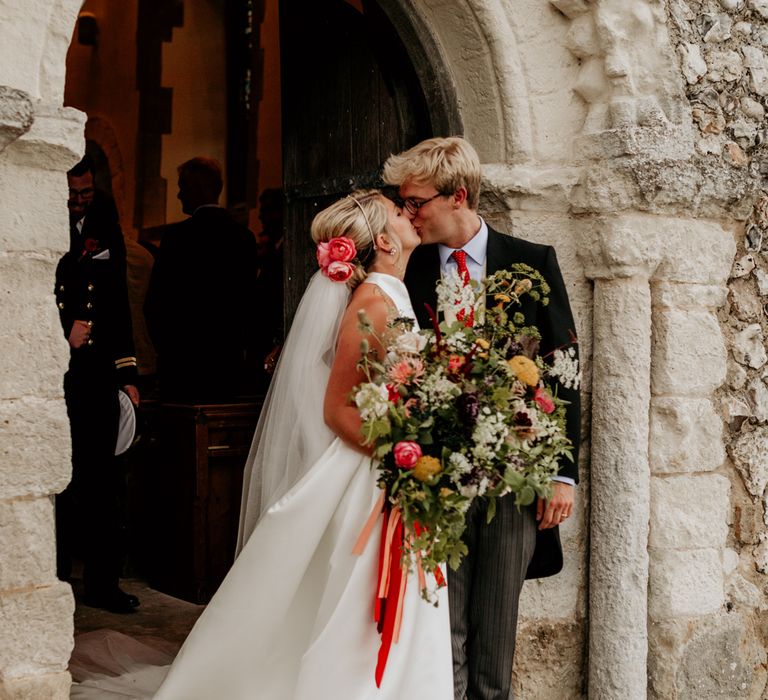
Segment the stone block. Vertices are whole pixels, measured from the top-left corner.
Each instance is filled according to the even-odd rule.
[[[754,584],[742,576],[738,573],[735,573],[728,578],[726,585],[726,595],[730,604],[750,608],[760,608],[765,606],[765,598],[762,591]]]
[[[714,315],[708,311],[693,309],[664,309],[655,314],[653,320],[651,388],[655,395],[675,394],[690,395],[707,395],[724,383],[726,375],[726,350],[721,328]]]
[[[582,698],[586,672],[584,648],[586,644],[586,624],[582,618],[576,620],[523,622],[518,625],[517,640],[513,674],[513,684],[515,696],[527,700],[574,700]]]
[[[725,612],[690,620],[680,620],[653,622],[649,625],[649,678],[648,697],[652,700],[684,699],[731,700],[742,699],[757,700],[762,697],[766,681],[766,652],[753,616],[748,613]]]
[[[649,543],[651,547],[663,549],[714,548],[724,547],[729,530],[728,519],[730,512],[730,481],[720,474],[703,474],[692,476],[679,476],[663,478],[655,477],[651,478],[651,511]]]
[[[68,584],[59,583],[50,586],[0,594],[0,674],[6,681],[41,674],[54,674],[66,671],[73,646],[73,627],[74,601],[71,588]]]
[[[54,509],[50,497],[41,498],[0,501],[0,552],[4,553],[0,561],[0,591],[21,588],[31,585],[48,584],[56,581],[56,560],[54,526]]]
[[[716,470],[723,462],[726,456],[722,437],[723,430],[722,421],[716,413],[710,401],[706,399],[656,397],[652,399],[650,415],[650,441],[649,452],[651,468],[654,473],[667,473]]]
[[[753,428],[745,426],[744,431],[738,434],[728,447],[728,451],[750,495],[756,500],[762,497],[768,483],[768,426],[757,426]]]
[[[67,182],[65,173],[22,166],[9,162],[7,158],[0,162],[0,247],[5,253],[31,251],[39,254],[48,250],[56,258],[69,248],[69,229],[67,205]]]
[[[712,613],[721,609],[724,603],[724,591],[723,570],[719,549],[703,549],[680,551],[657,549],[650,549],[649,611],[650,617],[655,620],[682,617],[692,617]]]
[[[63,377],[68,359],[68,347],[62,333],[53,292],[55,277],[55,261],[49,257],[14,254],[0,258],[0,297],[4,301],[0,306],[0,328],[6,329],[0,337],[0,353],[4,366],[4,379],[0,388],[0,398],[16,398],[24,396],[52,397],[61,396]]]
[[[40,496],[60,492],[70,480],[71,474],[70,452],[71,448],[69,425],[63,399],[51,400],[32,398],[0,401],[0,492],[0,498],[7,499],[23,496]]]
[[[16,679],[0,680],[0,700],[69,700],[71,688],[71,676],[67,671]]]
[[[586,111],[585,105],[582,99],[572,92],[555,92],[548,95],[542,95],[531,98],[536,157],[543,162],[568,162],[572,155],[575,138],[579,135]]]
[[[694,219],[665,219],[660,223],[663,227],[659,232],[664,251],[664,257],[655,274],[656,279],[712,285],[724,285],[729,275],[736,248],[732,235],[719,224]]]
[[[707,309],[716,309],[724,305],[727,297],[728,288],[723,285],[692,284],[660,280],[652,283],[652,303],[654,307],[667,309],[672,308],[682,308],[695,307]]]
[[[754,369],[760,369],[768,360],[768,355],[765,349],[765,341],[761,326],[757,322],[747,326],[740,331],[734,334],[731,344],[731,351],[736,361],[743,365],[748,366]]]
[[[33,108],[31,100],[25,92],[4,86],[0,86],[0,153],[4,150],[6,146],[18,138],[31,127],[33,119]]]
[[[735,252],[735,244],[731,235],[719,225],[704,221],[645,215],[612,216],[594,217],[583,229],[580,253],[587,277],[594,278],[624,277],[644,273],[656,282],[663,281],[719,286],[726,284]],[[611,188],[611,199],[620,199],[623,206],[629,206],[634,195],[629,190],[622,196],[619,190],[625,186],[632,190],[638,184],[623,180],[621,172],[601,173],[595,166],[586,175],[587,180],[600,178],[595,187]],[[640,177],[635,171],[626,177]],[[583,191],[590,187],[589,181],[584,183]],[[575,191],[576,200],[581,195]],[[587,209],[594,209],[590,202]],[[691,198],[686,193],[686,202]]]
[[[79,161],[85,149],[84,129],[86,116],[83,112],[69,107],[61,107],[55,103],[37,103],[35,119],[30,129],[12,144],[7,150],[8,157],[15,163],[33,168],[39,168],[56,171],[65,172]]]

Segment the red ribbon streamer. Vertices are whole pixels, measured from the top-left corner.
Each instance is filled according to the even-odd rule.
[[[376,592],[374,602],[374,617],[381,640],[375,673],[376,686],[380,686],[392,644],[398,642],[403,613],[404,599],[408,575],[408,568],[402,565],[405,547],[405,532],[401,513],[398,507],[391,507],[382,491],[364,526],[353,549],[353,554],[360,555],[364,549],[380,513],[383,514],[380,542]],[[426,581],[421,562],[421,555],[417,552],[415,557],[420,589],[426,589]],[[445,580],[439,566],[433,572],[439,588],[445,585]],[[417,522],[414,529],[417,537],[424,529]]]

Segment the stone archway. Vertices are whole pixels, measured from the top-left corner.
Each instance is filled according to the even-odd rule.
[[[563,534],[571,553],[563,577],[526,587],[517,675],[531,698],[592,696],[602,698],[683,697],[697,692],[682,655],[715,659],[711,640],[727,640],[716,661],[737,666],[744,686],[732,690],[724,673],[721,692],[756,697],[765,683],[765,640],[738,636],[754,626],[759,605],[744,603],[750,591],[733,576],[740,562],[728,524],[735,473],[724,458],[722,422],[713,405],[713,394],[725,375],[726,347],[715,311],[722,303],[734,253],[734,237],[751,209],[749,179],[729,166],[704,162],[695,153],[696,134],[683,80],[696,82],[703,69],[690,42],[678,50],[685,64],[680,67],[672,38],[683,18],[668,18],[664,2],[645,0],[628,5],[622,0],[466,1],[413,3],[382,1],[412,18],[416,30],[430,33],[436,50],[456,91],[458,122],[482,155],[485,179],[483,213],[502,230],[556,245],[577,316],[586,372],[585,404],[591,406],[591,455],[581,491],[582,510]],[[6,371],[0,391],[0,552],[0,697],[68,697],[73,603],[69,587],[55,580],[52,495],[69,479],[68,432],[60,385],[66,353],[49,293],[55,261],[66,243],[65,172],[83,152],[83,114],[62,107],[65,55],[81,0],[0,1],[3,19],[0,70],[0,259],[2,350]],[[741,442],[733,457],[750,476],[749,487],[759,502],[760,473]],[[759,55],[745,51],[756,90],[762,90]],[[585,669],[587,626],[589,630],[589,667]]]

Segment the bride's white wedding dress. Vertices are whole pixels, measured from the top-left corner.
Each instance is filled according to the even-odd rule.
[[[373,679],[381,642],[373,616],[380,538],[374,533],[360,556],[352,555],[353,547],[380,494],[370,460],[336,438],[293,487],[267,510],[244,545],[228,576],[197,622],[156,695],[156,700],[375,700],[452,700],[453,692],[447,589],[440,589],[437,608],[421,599],[416,576],[408,576],[399,640],[391,648],[379,689]],[[379,286],[398,308],[399,315],[415,317],[404,285],[398,279],[374,272],[366,282]]]

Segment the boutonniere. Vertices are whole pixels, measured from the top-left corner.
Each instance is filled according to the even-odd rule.
[[[96,252],[100,250],[100,244],[98,240],[93,238],[85,238],[83,245],[83,250],[80,257],[81,260],[87,255],[93,256]]]

